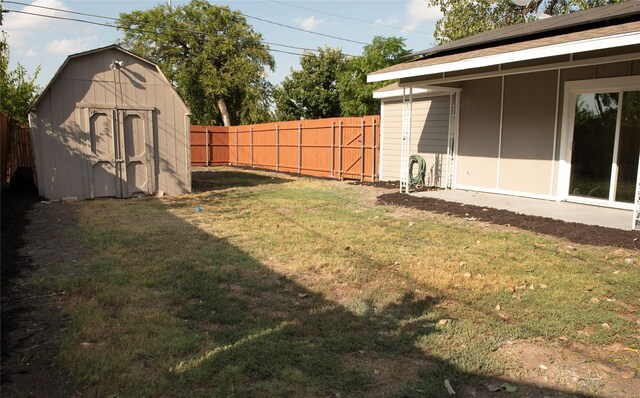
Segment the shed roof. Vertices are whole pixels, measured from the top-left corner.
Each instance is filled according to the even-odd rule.
[[[415,54],[420,58],[376,71],[368,74],[368,82],[379,81],[461,70],[498,64],[601,49],[640,43],[640,0],[631,0],[625,3],[616,4],[522,24],[504,27],[438,46]]]
[[[120,51],[134,58],[155,68],[161,77],[172,90],[182,105],[190,112],[188,107],[181,98],[173,86],[169,81],[161,70],[158,65],[146,59],[128,51],[121,47],[115,44],[110,45],[69,55],[56,72],[53,77],[41,93],[36,99],[29,109],[30,112],[36,109],[37,105],[49,90],[69,62],[73,59],[104,51],[113,50]]]

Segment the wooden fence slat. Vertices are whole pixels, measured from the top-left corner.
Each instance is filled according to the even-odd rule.
[[[342,179],[376,180],[379,167],[375,164],[379,159],[379,116],[375,116],[302,120],[229,127],[213,126],[191,126],[191,143],[192,165],[210,165],[235,164],[271,170]],[[371,127],[371,144],[369,144],[368,131]]]

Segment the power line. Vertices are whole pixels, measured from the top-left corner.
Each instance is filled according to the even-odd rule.
[[[272,21],[242,13],[245,17],[257,20],[279,26],[288,28],[294,30],[300,31],[312,34],[331,38],[344,41],[363,45],[367,45],[368,43],[358,41],[331,35],[321,33],[292,26]]]
[[[405,28],[388,24],[372,21],[365,20],[353,17],[346,16],[329,12],[319,10],[310,8],[287,2],[274,0],[269,0],[271,2],[292,7],[322,14],[341,18],[354,21],[380,26],[423,34],[430,35],[429,33],[412,29]]]
[[[123,27],[119,27],[108,23],[104,23],[73,18],[34,13],[23,11],[15,10],[11,10],[5,9],[6,12],[23,14],[42,17],[61,20],[65,20],[75,22],[90,24],[100,26],[126,30],[133,31],[149,33],[154,33],[139,29]],[[267,50],[270,52],[275,52],[299,56],[303,56],[304,54],[270,48]],[[292,47],[294,46],[280,45],[287,47]],[[191,31],[194,33],[199,33],[195,32]]]
[[[239,13],[248,18],[254,19],[279,26],[304,32],[317,35],[364,45],[367,45],[368,43],[361,42],[336,36],[315,32],[276,22],[257,17],[251,16],[238,11]],[[25,6],[45,9],[55,11],[70,13],[85,16],[106,19],[115,21],[119,21],[119,19],[95,14],[85,13],[38,5],[15,1],[3,1],[4,3],[21,5]],[[319,50],[299,47],[296,49],[302,49],[306,51],[313,51],[317,52]],[[271,43],[278,46],[294,48],[293,46],[277,44],[278,43]],[[190,32],[204,34],[206,33],[191,31],[193,30],[185,29]],[[158,25],[147,23],[141,23],[144,24],[156,26]],[[348,56],[355,57],[352,54]],[[110,25],[102,25],[105,26],[112,26]],[[45,16],[44,14],[39,16]]]
[[[50,10],[91,17],[104,19],[114,21],[120,21],[120,19],[101,15],[80,12],[56,8],[13,1],[3,1],[6,3],[22,5],[30,7],[45,9]],[[294,46],[266,41],[262,40],[263,44],[272,45],[307,51],[319,51],[314,49]],[[207,33],[195,31],[191,29],[175,27],[171,29],[178,30],[187,31],[191,33],[196,33],[204,35]],[[157,27],[156,24],[142,22],[138,22],[139,24]],[[100,26],[114,27],[118,28],[119,27],[107,24],[101,24]],[[79,22],[84,22],[88,23],[91,21],[77,20]],[[39,14],[39,16],[48,16],[45,14]],[[13,12],[19,12],[18,10]]]

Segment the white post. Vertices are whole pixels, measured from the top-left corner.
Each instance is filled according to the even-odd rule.
[[[409,88],[409,96],[406,95],[406,87],[403,87],[402,119],[401,151],[400,168],[400,192],[409,193],[409,164],[411,140],[411,127],[412,105],[412,87]]]
[[[376,139],[376,129],[375,118],[372,118],[372,142],[371,147],[372,153],[371,157],[372,161],[371,160],[372,165],[371,174],[371,181],[375,183],[375,162],[376,158],[375,156],[376,142],[375,137]]]
[[[632,229],[637,229],[639,221],[640,213],[640,155],[639,158],[639,162],[638,167],[636,187],[635,198],[635,204],[634,208],[632,225]]]

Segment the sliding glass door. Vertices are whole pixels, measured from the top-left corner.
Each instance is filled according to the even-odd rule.
[[[640,91],[624,91],[585,92],[575,95],[575,111],[573,121],[573,139],[571,149],[571,164],[569,180],[569,196],[575,199],[582,199],[612,205],[633,203],[637,178],[640,149]]]

